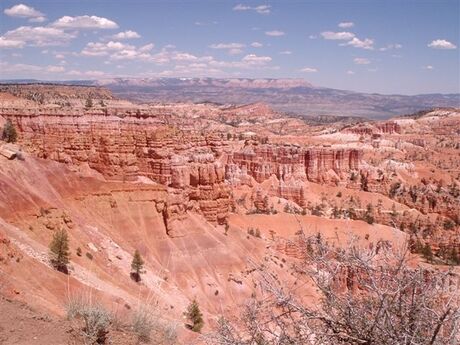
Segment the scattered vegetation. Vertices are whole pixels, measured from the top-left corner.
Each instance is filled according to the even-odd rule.
[[[90,299],[85,298],[81,296],[75,296],[68,301],[67,308],[67,316],[69,320],[82,321],[83,325],[79,327],[84,337],[86,344],[105,344],[106,342],[109,329],[113,319],[112,315],[99,303],[92,303]]]
[[[8,143],[15,143],[17,140],[17,132],[15,127],[12,123],[10,119],[8,119],[5,124],[4,128],[3,129],[1,138]]]
[[[201,332],[202,328],[203,328],[204,324],[203,316],[201,312],[198,304],[196,300],[193,300],[189,305],[186,310],[184,314],[187,319],[190,322],[185,326],[191,330],[195,332]]]
[[[151,333],[154,327],[154,318],[152,313],[146,308],[141,306],[133,313],[132,320],[132,327],[137,336],[140,341],[146,342],[150,341]]]
[[[86,99],[85,108],[89,109],[93,107],[93,102],[92,98],[89,97]]]
[[[167,345],[172,345],[177,343],[177,324],[168,320],[162,319],[160,315],[156,310],[154,306],[149,303],[140,304],[140,306],[128,314],[120,314],[117,312],[111,312],[98,302],[93,302],[94,298],[89,294],[84,295],[74,295],[69,298],[66,307],[68,320],[72,321],[72,328],[81,334],[84,339],[84,343],[88,345],[105,344],[111,344],[112,342],[110,335],[115,330],[125,333],[132,332],[137,336],[139,343],[145,343]],[[129,304],[124,307],[129,310]]]
[[[147,305],[147,306],[142,305],[133,312],[131,319],[131,327],[135,334],[137,335],[139,342],[143,342],[157,344],[175,344],[177,338],[176,325],[170,321],[162,320],[157,312],[155,311],[154,306]]]
[[[359,247],[352,242],[347,248],[339,248],[329,245],[319,237],[303,237],[305,261],[294,267],[296,277],[300,280],[313,282],[319,294],[318,304],[312,305],[297,297],[293,288],[285,285],[265,266],[257,266],[260,278],[258,284],[264,292],[262,300],[253,299],[244,306],[240,316],[235,320],[222,317],[218,322],[217,332],[208,336],[210,343],[232,345],[279,344],[352,345],[363,344],[393,345],[397,344],[414,345],[431,345],[458,344],[460,340],[458,329],[460,325],[460,299],[456,290],[448,289],[449,273],[409,265],[410,255],[407,247],[393,248],[389,242],[380,242],[367,248]]]
[[[61,229],[54,233],[53,238],[49,247],[50,251],[49,255],[52,266],[59,271],[68,274],[68,269],[67,264],[68,266],[70,256],[69,249],[69,242],[67,233],[65,229]]]
[[[249,228],[247,231],[248,235],[250,235],[254,237],[261,238],[261,234],[259,228]]]
[[[139,282],[141,279],[141,274],[144,266],[144,262],[138,250],[136,248],[131,265],[131,276],[134,281]]]

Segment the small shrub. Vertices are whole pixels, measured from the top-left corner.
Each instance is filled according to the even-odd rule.
[[[131,265],[132,272],[131,273],[131,277],[138,283],[141,279],[140,274],[142,273],[143,265],[144,267],[144,262],[138,250],[136,248]]]
[[[149,312],[146,308],[141,307],[134,312],[132,319],[132,327],[137,336],[140,341],[146,342],[150,341],[151,332],[154,328],[154,318],[153,314]]]
[[[93,107],[93,102],[91,98],[89,96],[86,100],[85,107],[86,108],[88,109]]]
[[[82,331],[85,339],[85,344],[104,344],[106,340],[112,320],[111,314],[100,304],[93,304],[87,299],[80,296],[75,297],[70,299],[66,309],[67,309],[67,315],[69,320],[77,319],[83,321]]]
[[[6,141],[8,143],[15,143],[17,139],[17,132],[15,128],[10,119],[9,118],[6,122],[2,132],[2,140]]]
[[[85,256],[86,254],[86,256],[89,260],[93,260],[93,255],[91,253],[87,252],[86,252]]]
[[[55,269],[63,273],[67,274],[68,270],[67,266],[69,262],[70,253],[69,252],[69,244],[67,232],[64,229],[57,231],[54,235],[49,247],[50,251],[49,255],[51,263]]]
[[[184,314],[191,324],[187,324],[186,326],[191,330],[195,332],[200,332],[204,325],[203,315],[202,314],[199,308],[199,306],[196,300],[193,300],[189,305],[187,308],[186,312]]]
[[[399,182],[395,182],[395,183],[391,185],[389,192],[389,196],[390,198],[394,198],[396,195],[398,191],[401,186],[401,183]]]
[[[82,250],[79,246],[76,251],[77,256],[81,257],[82,255]]]

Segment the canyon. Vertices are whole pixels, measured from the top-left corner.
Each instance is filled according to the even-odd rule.
[[[319,234],[333,245],[342,246],[353,237],[364,248],[387,242],[396,247],[405,242],[410,243],[414,260],[424,266],[453,266],[452,286],[459,286],[459,268],[446,253],[460,252],[460,108],[436,108],[412,115],[396,116],[384,121],[337,121],[312,124],[301,118],[280,112],[263,103],[241,105],[204,103],[136,103],[120,98],[102,86],[14,84],[0,86],[0,128],[10,121],[18,133],[16,143],[0,143],[0,294],[14,303],[21,303],[56,318],[64,317],[66,301],[74,294],[89,293],[126,316],[140,304],[153,304],[163,318],[177,326],[178,342],[186,344],[200,339],[183,326],[183,312],[191,300],[197,299],[204,314],[206,331],[212,330],[222,314],[238,314],[236,307],[260,292],[254,267],[261,262],[281,281],[293,283],[293,267],[303,257],[299,245],[302,233],[312,236]],[[69,232],[71,257],[70,274],[66,275],[53,269],[47,259],[47,247],[55,232],[62,228]],[[144,258],[146,271],[139,285],[130,278],[130,259],[136,248]],[[257,83],[260,88],[311,87],[290,82],[283,84]],[[435,256],[432,263],[425,262],[418,245],[429,246]],[[299,289],[299,294],[315,295],[315,288],[307,284]],[[117,333],[115,343],[131,343]],[[237,87],[252,88],[252,84],[240,80]],[[344,282],[347,278],[345,273],[336,280]],[[77,255],[78,248],[86,255]]]

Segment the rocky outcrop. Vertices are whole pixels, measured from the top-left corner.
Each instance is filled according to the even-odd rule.
[[[134,181],[141,175],[172,189],[174,195],[180,194],[165,207],[165,219],[170,218],[170,214],[179,213],[196,208],[208,221],[224,223],[227,216],[230,196],[229,188],[224,182],[225,168],[218,158],[221,154],[220,147],[222,143],[213,135],[201,135],[191,132],[179,131],[176,127],[163,125],[155,116],[137,116],[135,112],[122,118],[116,116],[95,114],[91,115],[35,115],[9,116],[19,132],[20,142],[26,150],[42,158],[48,158],[59,162],[76,165],[85,164],[101,173],[105,177],[110,180]]]
[[[401,128],[399,124],[395,122],[391,121],[388,122],[378,123],[374,126],[382,133],[387,134],[392,134],[396,133],[400,134],[401,132]]]
[[[367,135],[372,136],[370,135],[385,134],[401,134],[401,127],[398,123],[391,121],[386,122],[379,122],[371,124],[367,123],[359,124],[353,127],[345,129],[346,131],[352,133],[360,135]]]
[[[286,181],[290,179],[318,182],[333,180],[339,180],[345,177],[350,171],[359,170],[361,157],[361,152],[355,149],[303,148],[296,146],[257,145],[249,143],[241,151],[235,152],[230,156],[226,171],[228,179],[237,183],[246,179],[245,175],[249,175],[260,183],[268,179],[273,175],[279,180]]]

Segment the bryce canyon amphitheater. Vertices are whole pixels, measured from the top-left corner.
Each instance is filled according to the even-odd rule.
[[[66,306],[73,296],[89,295],[122,318],[143,304],[152,304],[160,320],[175,330],[170,343],[188,344],[205,342],[200,335],[184,327],[184,312],[192,299],[196,299],[204,318],[203,335],[215,330],[220,316],[237,317],[241,305],[252,298],[264,296],[256,269],[260,264],[287,287],[297,282],[295,266],[303,261],[302,238],[319,235],[334,246],[344,247],[353,239],[364,249],[384,244],[396,247],[405,243],[411,244],[411,259],[414,265],[450,271],[448,286],[460,288],[458,258],[445,253],[460,253],[460,109],[440,108],[380,121],[337,122],[311,125],[299,118],[289,116],[260,103],[238,106],[207,103],[134,103],[119,98],[103,87],[32,84],[1,86],[0,128],[10,122],[17,131],[16,143],[0,142],[0,290],[3,319],[10,318],[17,324],[10,332],[2,332],[0,340],[8,344],[76,344],[84,340],[66,316]],[[67,275],[55,269],[49,261],[49,243],[59,229],[68,232],[70,258]],[[132,331],[113,327],[108,336],[112,344],[135,344],[138,340]],[[145,263],[140,283],[130,277],[132,254],[139,250]],[[305,283],[294,291],[309,303],[314,303],[315,287]],[[415,243],[432,251],[429,262],[418,249]],[[349,288],[347,272],[336,280],[345,289]]]

